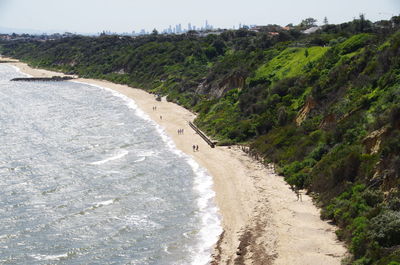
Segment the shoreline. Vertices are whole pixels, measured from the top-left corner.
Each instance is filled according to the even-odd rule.
[[[347,252],[342,243],[338,242],[334,233],[335,227],[319,219],[319,210],[314,206],[310,197],[303,194],[303,202],[297,201],[296,195],[284,181],[282,177],[276,175],[271,167],[266,167],[250,158],[237,147],[217,147],[213,149],[190,128],[187,121],[193,121],[195,117],[193,113],[176,104],[164,101],[156,101],[153,95],[142,90],[112,83],[108,81],[78,78],[73,80],[80,82],[112,89],[134,100],[139,109],[145,113],[156,123],[162,127],[175,144],[177,148],[192,158],[212,176],[216,204],[222,217],[221,224],[223,231],[213,251],[213,259],[212,264],[338,264]],[[64,76],[64,74],[40,69],[34,69],[16,60],[11,63],[9,58],[4,58],[10,64],[20,69],[20,71],[35,77]],[[193,143],[199,146],[199,152],[193,152],[192,147]],[[176,130],[184,128],[184,135],[178,135]],[[153,106],[157,106],[157,111],[152,110]]]

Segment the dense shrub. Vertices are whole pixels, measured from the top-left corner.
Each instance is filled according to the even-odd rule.
[[[371,219],[370,234],[372,238],[378,242],[381,246],[386,247],[390,247],[400,245],[400,212],[396,211],[386,210],[379,215]]]

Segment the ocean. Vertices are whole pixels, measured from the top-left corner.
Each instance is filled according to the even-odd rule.
[[[109,89],[77,82],[10,82],[11,78],[25,76],[11,65],[0,64],[0,264],[198,264],[207,264],[210,259],[211,250],[221,231],[219,214],[213,201],[212,178],[192,158],[178,150],[162,128],[147,117],[131,99]]]

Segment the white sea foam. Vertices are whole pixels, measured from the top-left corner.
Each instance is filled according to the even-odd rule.
[[[141,157],[138,159],[134,161],[134,163],[141,162],[145,160],[147,158],[144,156],[142,157]]]
[[[173,254],[168,250],[168,246],[163,246],[164,252],[170,255],[171,254]]]
[[[202,226],[198,234],[199,241],[195,248],[191,250],[193,256],[191,265],[201,265],[208,264],[211,259],[211,254],[212,248],[217,241],[220,234],[222,233],[221,220],[218,210],[214,202],[215,193],[212,188],[213,183],[212,178],[205,169],[201,168],[195,160],[178,149],[176,147],[172,139],[167,134],[163,128],[155,122],[145,113],[140,109],[138,107],[134,100],[112,89],[96,85],[75,81],[74,82],[92,86],[111,92],[115,96],[124,100],[127,106],[135,111],[136,115],[145,120],[155,127],[164,142],[173,153],[185,159],[191,167],[195,175],[194,185],[193,190],[199,195],[197,202],[202,224]]]
[[[162,226],[161,225],[149,219],[150,218],[146,215],[142,214],[143,215],[131,215],[126,217],[125,222],[127,226],[133,227],[136,229],[140,230],[144,229],[143,230],[150,228],[159,228]]]
[[[194,182],[194,190],[200,195],[197,201],[202,222],[202,227],[199,232],[200,241],[195,250],[193,249],[194,256],[192,264],[197,265],[204,264],[208,264],[210,260],[212,248],[217,241],[220,234],[222,233],[221,220],[218,210],[214,203],[215,193],[212,188],[213,182],[211,176],[190,157],[188,161],[196,175]]]
[[[180,157],[184,158],[191,167],[195,175],[193,190],[199,195],[197,202],[202,224],[202,226],[198,234],[199,241],[196,247],[191,250],[193,257],[191,265],[202,265],[210,263],[212,248],[217,241],[220,234],[222,233],[221,220],[218,210],[214,202],[215,193],[212,187],[213,186],[213,182],[212,178],[204,168],[203,168],[190,156],[177,149],[172,139],[170,138],[162,127],[151,120],[162,139],[171,151]]]
[[[157,152],[149,150],[137,150],[137,152],[136,152],[139,157],[148,157],[153,156],[157,154]]]
[[[37,260],[43,261],[48,260],[59,260],[63,258],[67,258],[68,257],[68,253],[64,253],[66,254],[54,255],[48,255],[34,254],[30,256]]]
[[[119,159],[125,156],[130,152],[125,150],[120,153],[114,156],[107,158],[106,159],[90,163],[92,164],[90,165],[99,165],[107,163],[107,162]]]
[[[114,203],[114,200],[112,199],[110,200],[104,201],[96,203],[95,206],[96,207],[98,207],[110,205]]]
[[[143,119],[151,122],[154,124],[155,124],[150,118],[147,114],[146,114],[140,109],[138,107],[134,100],[130,98],[115,90],[105,87],[93,84],[77,81],[71,81],[73,82],[99,88],[103,90],[105,90],[111,93],[114,96],[123,99],[126,105],[130,108],[134,110],[137,115]]]
[[[215,193],[212,187],[213,183],[212,178],[204,168],[201,168],[195,160],[178,149],[176,147],[172,140],[158,124],[156,127],[165,143],[166,143],[172,152],[185,159],[191,167],[195,174],[194,185],[193,189],[199,196],[197,200],[197,203],[201,220],[201,228],[198,234],[199,240],[197,246],[193,249],[191,249],[193,256],[191,265],[202,265],[210,263],[212,248],[217,241],[220,234],[222,233],[221,220],[218,210],[214,202]]]

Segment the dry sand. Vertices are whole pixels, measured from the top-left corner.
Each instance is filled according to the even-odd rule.
[[[311,264],[320,265],[339,264],[346,253],[345,247],[336,239],[334,226],[320,220],[319,211],[313,204],[310,196],[302,195],[302,201],[298,201],[295,194],[284,181],[282,177],[275,174],[272,166],[266,167],[249,157],[237,147],[217,147],[213,149],[206,144],[188,125],[187,121],[193,121],[195,117],[193,113],[173,103],[156,101],[154,96],[142,90],[115,84],[106,81],[87,79],[76,79],[78,81],[110,88],[119,92],[133,99],[141,110],[147,113],[153,120],[162,126],[175,143],[178,148],[191,156],[212,175],[216,194],[215,200],[222,216],[222,226],[224,231],[214,249],[212,264],[274,264],[291,265]],[[42,77],[64,74],[38,69],[33,69],[23,63],[16,62],[12,64],[16,66],[23,72],[35,76]],[[193,143],[199,145],[199,152],[193,152],[192,147]],[[178,135],[176,131],[181,128],[185,129],[184,135]],[[157,111],[153,111],[153,106],[157,106]]]

